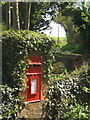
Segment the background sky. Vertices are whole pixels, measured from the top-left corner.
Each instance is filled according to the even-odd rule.
[[[66,37],[66,33],[64,29],[61,25],[56,23],[52,21],[50,24],[50,28],[51,27],[53,28],[50,30],[45,30],[44,34],[45,33],[47,35],[55,37]]]

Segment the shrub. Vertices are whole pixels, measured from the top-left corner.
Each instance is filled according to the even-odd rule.
[[[48,82],[48,86],[49,85],[47,94],[45,103],[44,104],[43,112],[43,116],[45,120],[76,120],[80,119],[81,120],[83,119],[88,120],[88,99],[85,98],[88,98],[89,94],[84,92],[83,89],[84,86],[87,86],[88,88],[87,79],[89,75],[90,77],[90,74],[85,67],[81,67],[79,70],[77,69],[71,73],[67,74],[69,73],[65,72],[67,73],[63,73],[57,76],[58,75],[54,75],[50,76],[51,80]]]
[[[2,91],[2,106],[1,104],[2,112],[2,120],[6,120],[4,119],[11,120],[11,119],[14,120],[16,117],[17,119],[17,113],[21,110],[19,109],[23,109],[19,107],[22,107],[23,103],[22,99],[18,94],[18,92],[16,97],[16,91],[18,91],[14,88],[11,88],[6,85],[1,85],[0,87],[0,91]]]
[[[51,52],[51,49],[53,49],[55,42],[52,38],[39,34],[35,33],[37,32],[27,31],[28,30],[24,31],[4,31],[2,34],[2,70],[2,75],[3,79],[2,83],[6,86],[2,86],[1,90],[4,96],[3,99],[3,104],[2,102],[3,110],[3,116],[2,114],[3,119],[7,118],[8,119],[15,119],[15,118],[17,114],[16,114],[19,109],[20,108],[17,108],[18,105],[22,106],[23,104],[21,98],[20,100],[19,92],[25,90],[25,73],[27,65],[26,59],[31,51],[34,50],[34,51],[38,51],[41,53],[41,57],[45,56],[45,58],[43,62],[44,66],[45,66],[44,71],[44,75],[46,75],[46,73],[50,73],[49,72],[49,62],[53,57],[53,52]],[[47,74],[46,78],[49,75]]]

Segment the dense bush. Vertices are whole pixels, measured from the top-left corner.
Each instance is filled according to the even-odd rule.
[[[90,57],[89,53],[90,49],[90,46],[89,48],[86,46],[84,46],[79,44],[75,45],[77,44],[67,44],[63,46],[62,46],[61,50],[64,51],[70,51],[68,52],[79,54],[77,53],[82,54],[83,54],[83,55],[88,53],[89,58]]]
[[[15,120],[13,119],[17,118],[17,113],[21,110],[23,106],[21,106],[25,104],[23,104],[23,100],[17,93],[17,97],[16,95],[15,91],[16,93],[16,88],[11,88],[6,85],[1,85],[0,87],[0,91],[2,91],[2,120],[12,120],[10,119]]]
[[[16,116],[19,109],[21,105],[23,105],[22,101],[20,98],[18,93],[21,91],[23,91],[25,88],[25,74],[27,63],[26,64],[26,59],[31,51],[33,50],[38,51],[41,53],[41,57],[45,56],[43,63],[46,68],[44,68],[44,73],[42,74],[46,75],[46,73],[49,73],[49,62],[52,57],[53,59],[53,54],[51,50],[52,49],[53,49],[55,42],[53,39],[46,36],[40,35],[42,34],[37,34],[36,32],[26,31],[4,31],[2,34],[2,70],[3,82],[2,80],[3,86],[1,88],[3,95],[2,107],[3,107],[2,115],[3,119],[7,118],[8,119],[15,119]],[[18,104],[18,109],[17,107]],[[48,77],[48,74],[47,75]]]
[[[90,79],[88,79],[88,76],[90,76],[90,71],[86,71],[88,70],[84,67],[81,68],[76,70],[71,73],[68,74],[67,72],[65,73],[63,73],[57,76],[55,75],[50,76],[51,80],[47,83],[49,84],[47,95],[46,98],[47,98],[45,103],[44,106],[43,112],[43,116],[45,120],[79,120],[88,120],[88,99],[89,101],[88,96],[90,95],[83,90],[84,86],[90,87],[89,86],[87,81],[89,80],[90,82]]]
[[[44,63],[45,64],[49,66],[49,61],[53,55],[53,51],[50,50],[53,49],[54,45],[55,45],[55,41],[53,39],[43,35],[39,34],[35,33],[37,32],[25,31],[16,32],[14,31],[5,31],[4,33],[3,31],[3,35],[2,39],[3,37],[2,41],[3,39],[2,53],[3,69],[3,83],[6,84],[8,83],[10,87],[11,86],[15,85],[15,80],[17,84],[17,82],[19,82],[19,78],[20,80],[22,76],[23,78],[23,74],[21,73],[25,72],[26,64],[25,58],[27,57],[32,50],[39,51],[41,53],[41,57],[45,56]],[[12,80],[12,82],[8,82],[11,80]],[[20,84],[22,83],[19,83],[19,85],[21,88]],[[14,80],[14,84],[12,83]],[[47,70],[43,72],[45,72],[48,70],[46,69]]]
[[[15,119],[19,110],[21,110],[23,105],[23,102],[19,95],[19,91],[25,90],[25,74],[27,63],[26,64],[26,59],[32,50],[40,52],[43,59],[43,67],[44,67],[43,71],[43,75],[47,81],[48,78],[49,86],[49,87],[47,95],[47,100],[44,107],[46,112],[45,117],[45,119],[61,119],[60,115],[61,117],[62,115],[62,119],[69,117],[72,112],[74,115],[73,108],[74,108],[81,104],[80,102],[84,103],[83,102],[83,96],[84,95],[85,99],[88,94],[89,93],[83,94],[81,94],[82,92],[82,87],[86,88],[83,85],[87,85],[83,83],[87,79],[83,79],[86,78],[86,74],[84,71],[85,74],[80,74],[83,73],[78,71],[69,75],[70,74],[61,74],[60,76],[54,75],[51,76],[51,70],[53,74],[55,71],[53,73],[52,63],[56,62],[55,61],[55,56],[57,52],[58,47],[54,40],[52,38],[30,31],[4,31],[3,34],[2,39],[3,37],[2,55],[3,79],[3,86],[1,86],[2,96],[3,94],[2,103],[2,115],[3,119]],[[74,100],[74,98],[77,99],[80,94],[81,98],[79,98],[79,103],[74,104],[74,107],[70,106],[71,102],[72,104]],[[70,113],[68,114],[67,110],[69,109]],[[78,96],[76,90],[77,91],[79,91]],[[69,104],[68,109],[65,106],[68,106]],[[81,105],[79,108],[83,108]],[[84,111],[87,111],[85,107]],[[79,81],[82,85],[80,86]],[[86,98],[84,101],[87,102]],[[86,86],[88,89],[88,83],[87,86]],[[76,87],[77,86],[78,86],[80,87]]]

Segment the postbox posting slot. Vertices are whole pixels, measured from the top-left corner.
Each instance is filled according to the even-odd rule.
[[[28,62],[29,65],[43,65],[39,62]]]
[[[26,75],[28,75],[32,77],[32,76],[41,75],[41,73],[26,73]]]
[[[28,64],[29,66],[30,67],[34,67],[43,65],[40,63],[32,63]]]

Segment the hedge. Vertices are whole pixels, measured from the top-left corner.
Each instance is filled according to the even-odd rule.
[[[48,91],[46,96],[46,100],[44,104],[43,105],[43,116],[44,120],[89,120],[89,101],[90,89],[87,88],[89,88],[90,80],[90,70],[86,69],[88,68],[84,66],[78,69],[77,69],[70,73],[63,73],[57,76],[56,75],[52,75],[50,76],[50,80],[48,82]],[[86,92],[84,91],[87,90]]]
[[[8,30],[10,31],[4,31],[2,34],[2,72],[3,80],[2,82],[4,86],[0,86],[2,87],[1,89],[4,96],[2,99],[3,103],[2,105],[3,109],[3,115],[2,113],[3,119],[5,118],[9,119],[13,118],[14,119],[19,109],[20,111],[20,107],[22,104],[22,99],[20,103],[20,97],[18,94],[20,90],[24,90],[25,88],[25,74],[27,63],[26,64],[26,59],[31,51],[36,50],[34,51],[39,51],[41,54],[42,59],[44,55],[45,58],[43,62],[43,66],[45,66],[44,71],[43,69],[44,75],[43,76],[47,78],[50,70],[50,62],[52,58],[53,60],[53,54],[54,56],[53,50],[52,50],[55,45],[55,41],[51,38],[44,35],[39,34],[35,32],[26,30],[27,31],[12,31]],[[18,107],[17,104],[17,99],[19,102]],[[16,108],[17,107],[19,108]]]

